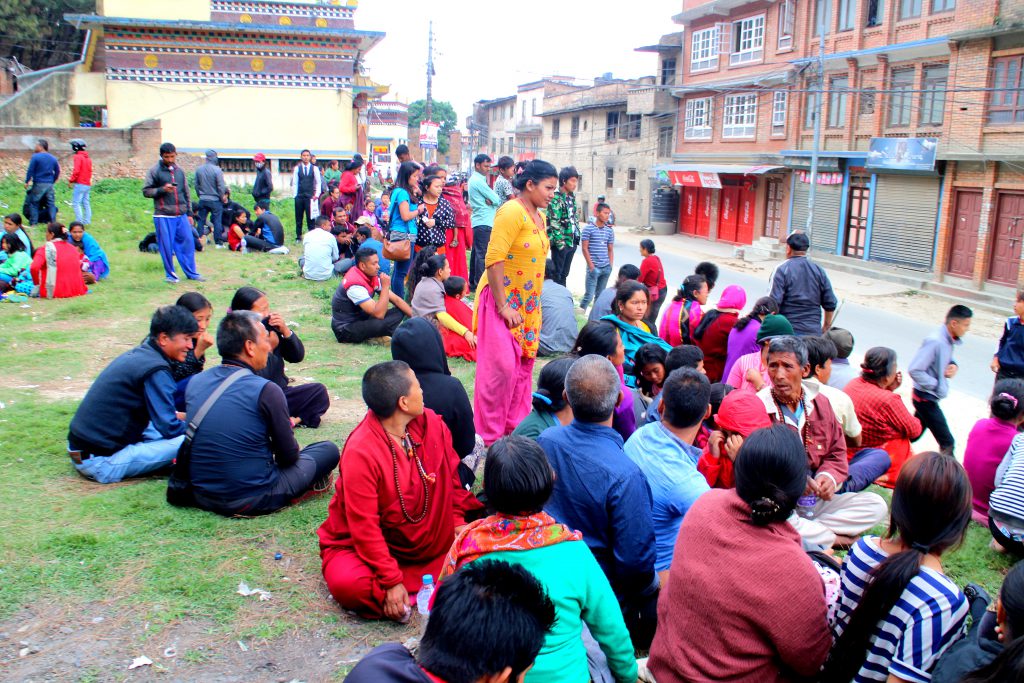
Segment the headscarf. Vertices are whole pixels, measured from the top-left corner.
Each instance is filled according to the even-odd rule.
[[[730,285],[723,290],[717,305],[718,309],[724,311],[733,311],[738,312],[744,308],[746,303],[746,293],[743,287],[736,285]]]
[[[768,415],[764,404],[755,393],[744,391],[734,391],[725,396],[715,417],[715,423],[723,430],[739,434],[745,438],[758,429],[765,428],[771,426],[771,420]]]

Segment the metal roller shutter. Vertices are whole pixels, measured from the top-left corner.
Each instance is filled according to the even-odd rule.
[[[873,219],[868,259],[901,264],[926,270],[932,269],[940,183],[937,177],[877,175]]]
[[[815,195],[814,225],[812,227],[811,238],[812,248],[825,253],[835,253],[842,192],[842,185],[818,185]],[[803,230],[806,225],[808,210],[807,206],[810,184],[802,182],[798,179],[795,183],[791,228],[795,230]]]

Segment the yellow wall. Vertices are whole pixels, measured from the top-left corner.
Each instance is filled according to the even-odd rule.
[[[211,20],[210,0],[97,0],[97,14],[102,16],[149,19],[206,21]]]
[[[81,72],[76,71],[73,75],[68,104],[80,106],[102,106],[106,104],[106,81],[105,74]]]
[[[287,152],[296,157],[302,148],[311,148],[322,156],[356,150],[355,125],[351,93],[328,89],[260,88],[235,86],[229,87],[204,86],[201,90],[192,85],[128,83],[108,81],[107,88],[108,125],[113,128],[123,128],[150,118],[161,120],[164,140],[172,142],[181,150],[215,148],[227,157],[232,150],[257,151],[280,155]]]

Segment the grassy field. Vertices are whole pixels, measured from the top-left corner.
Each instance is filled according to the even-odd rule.
[[[103,180],[93,188],[94,234],[109,256],[113,274],[84,297],[68,300],[30,300],[27,305],[0,303],[0,402],[0,466],[6,494],[0,499],[0,635],[11,639],[0,650],[0,677],[19,680],[54,673],[66,680],[119,680],[127,676],[126,663],[144,650],[156,662],[151,669],[171,671],[176,678],[213,680],[239,668],[253,673],[237,680],[276,680],[283,670],[280,662],[260,674],[239,652],[295,649],[297,677],[343,676],[353,658],[381,641],[407,639],[417,628],[363,622],[343,613],[330,599],[321,580],[315,530],[326,515],[327,497],[251,521],[226,519],[205,512],[172,508],[164,501],[165,481],[150,478],[104,487],[86,481],[75,473],[64,452],[67,425],[91,380],[113,358],[144,338],[153,308],[173,302],[191,283],[165,284],[158,255],[138,253],[137,242],[152,229],[150,201],[142,198],[140,181]],[[385,347],[337,345],[329,326],[331,283],[312,283],[298,277],[297,255],[236,254],[211,248],[197,257],[207,282],[196,285],[222,313],[237,286],[259,286],[302,338],[308,351],[305,363],[288,368],[294,381],[323,381],[332,396],[332,407],[319,430],[298,430],[300,443],[330,438],[341,444],[365,411],[359,396],[359,380],[365,367],[391,357]],[[994,593],[1011,561],[987,549],[988,531],[973,525],[965,546],[945,560],[948,573],[961,584],[974,580]],[[65,657],[76,635],[106,625],[116,646],[74,659]],[[15,178],[0,180],[0,202],[20,208],[24,191]],[[259,602],[235,593],[239,580],[273,592],[271,601]],[[57,196],[63,222],[72,220],[68,187],[62,184]],[[472,393],[472,366],[453,360],[452,369]],[[322,662],[301,663],[311,634],[316,636]],[[191,643],[172,657],[157,658],[173,638]],[[19,642],[32,636],[41,652],[24,654]],[[275,203],[287,226],[291,225],[289,200]],[[37,246],[44,239],[38,228],[30,233]]]

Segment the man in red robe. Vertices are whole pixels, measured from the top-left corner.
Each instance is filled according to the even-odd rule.
[[[457,532],[466,522],[466,513],[482,508],[481,503],[462,487],[457,470],[459,460],[452,446],[451,434],[441,418],[424,406],[422,390],[411,368],[400,360],[373,365],[362,377],[362,395],[369,411],[347,440],[341,457],[340,474],[327,516],[319,531],[323,575],[333,597],[345,608],[367,618],[387,618],[401,622],[407,621],[425,573],[437,576]]]

